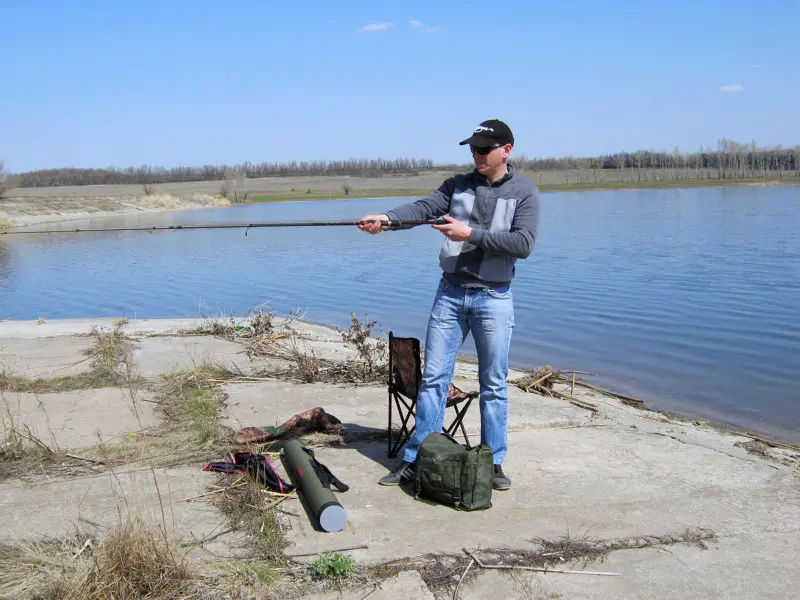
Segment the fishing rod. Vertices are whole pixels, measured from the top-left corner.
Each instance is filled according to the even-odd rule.
[[[319,227],[342,226],[355,226],[367,223],[374,223],[374,220],[360,221],[333,221],[311,222],[267,222],[245,223],[229,223],[194,225],[178,225],[139,227],[85,228],[31,231],[0,231],[0,235],[27,234],[25,235],[72,233],[123,232],[132,231],[175,231],[209,229],[245,229],[245,236],[248,229],[287,227]],[[430,225],[443,225],[448,223],[443,219],[415,220],[405,221],[397,219],[379,221],[382,225],[391,228],[397,228],[405,226]]]

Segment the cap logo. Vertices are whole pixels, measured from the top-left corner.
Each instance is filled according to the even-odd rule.
[[[483,131],[494,132],[494,129],[490,127],[482,126],[478,126],[474,131],[474,133],[478,133],[483,132]]]

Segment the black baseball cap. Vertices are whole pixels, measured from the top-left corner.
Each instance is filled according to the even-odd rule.
[[[488,147],[497,144],[501,145],[514,144],[514,137],[508,125],[502,121],[493,119],[482,122],[474,131],[472,136],[460,142],[459,145],[469,144],[478,147]]]

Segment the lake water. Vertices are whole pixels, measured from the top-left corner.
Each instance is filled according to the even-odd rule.
[[[518,263],[514,289],[517,324],[511,350],[511,364],[529,369],[547,364],[560,369],[578,369],[596,373],[591,382],[643,398],[650,406],[755,429],[800,442],[800,187],[733,187],[697,189],[544,194],[541,231],[532,257]],[[423,337],[439,273],[437,257],[442,235],[427,227],[370,236],[350,227],[329,227],[235,230],[140,233],[70,234],[0,238],[0,316],[4,319],[48,319],[105,316],[152,318],[242,314],[264,302],[279,315],[300,307],[308,320],[346,328],[351,314],[378,321],[381,331]],[[92,226],[264,221],[355,220],[367,212],[383,212],[405,200],[379,199],[257,205],[177,214],[161,214],[93,220]]]

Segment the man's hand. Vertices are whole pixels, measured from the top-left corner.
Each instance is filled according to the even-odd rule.
[[[371,234],[378,234],[388,228],[382,225],[380,221],[388,221],[389,217],[385,214],[376,215],[372,214],[363,217],[357,227],[362,231],[365,231]]]
[[[453,241],[460,242],[468,241],[472,230],[472,228],[462,223],[449,215],[445,215],[443,218],[448,223],[443,225],[432,225],[433,228],[441,232],[449,239]]]

